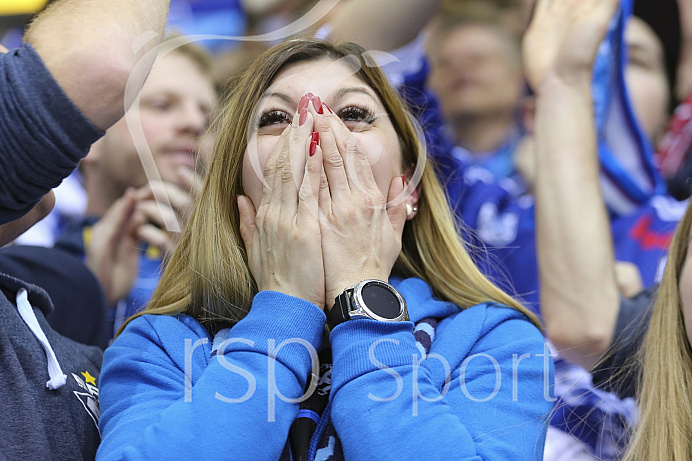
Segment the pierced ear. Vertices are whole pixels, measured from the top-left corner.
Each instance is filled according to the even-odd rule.
[[[416,215],[418,211],[418,203],[421,192],[421,186],[419,183],[408,195],[405,200],[406,215],[406,220],[412,220]],[[407,173],[406,178],[406,189],[410,186],[409,178]]]

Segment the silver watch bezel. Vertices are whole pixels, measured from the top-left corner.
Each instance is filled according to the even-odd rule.
[[[350,292],[351,301],[350,305],[349,314],[350,318],[367,318],[379,321],[388,322],[396,322],[409,320],[406,303],[404,299],[401,295],[394,287],[387,283],[376,279],[365,279],[345,290]],[[362,297],[362,289],[369,284],[376,284],[386,288],[395,295],[399,302],[400,307],[399,314],[394,319],[381,317],[368,308]]]

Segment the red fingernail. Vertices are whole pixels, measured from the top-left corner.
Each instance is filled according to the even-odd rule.
[[[323,105],[329,112],[329,113],[333,114],[333,112],[326,103],[323,103]]]
[[[313,132],[311,136],[310,151],[309,153],[310,157],[314,156],[318,142],[319,142],[319,133],[317,132]]]
[[[323,111],[321,99],[317,96],[312,100],[313,106],[318,114],[323,114]]]
[[[307,108],[309,104],[310,100],[307,96],[308,95],[304,95],[301,99],[298,107],[299,111],[302,109],[307,109]]]
[[[309,93],[306,93],[305,97],[309,99],[309,100],[313,100],[315,98],[315,94],[314,96],[311,92],[307,92]]]
[[[301,126],[305,123],[307,116],[307,109],[303,108],[299,110],[299,126]]]
[[[403,174],[401,176],[404,189],[406,186],[405,175]]]

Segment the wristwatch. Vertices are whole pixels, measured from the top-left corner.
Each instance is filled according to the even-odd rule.
[[[367,279],[345,289],[343,293],[335,298],[335,303],[327,313],[327,323],[331,329],[342,322],[353,319],[366,318],[386,322],[395,322],[409,320],[405,301],[396,289],[387,283],[379,280]]]

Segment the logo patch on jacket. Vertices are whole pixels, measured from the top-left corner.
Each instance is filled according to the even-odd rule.
[[[73,391],[75,395],[80,401],[98,429],[98,424],[100,417],[100,409],[98,401],[99,392],[95,378],[87,371],[81,372],[82,378],[73,372],[72,375],[77,384],[83,392],[77,390]]]

